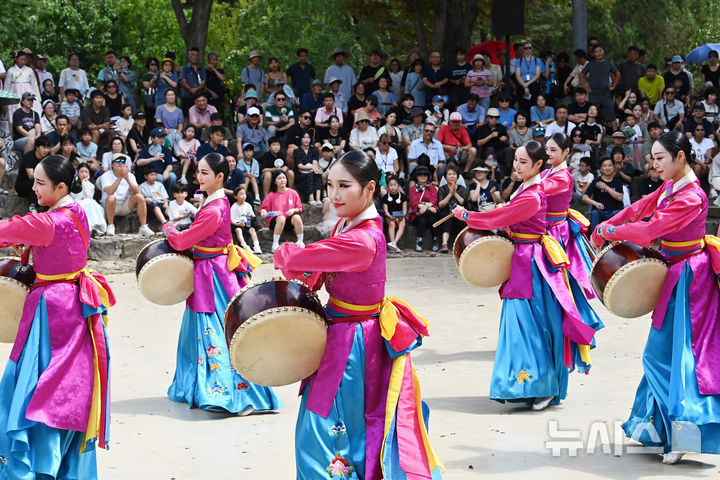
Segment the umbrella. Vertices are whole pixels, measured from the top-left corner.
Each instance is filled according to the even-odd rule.
[[[10,105],[14,105],[19,103],[21,98],[19,95],[14,92],[8,90],[0,90],[0,106]]]
[[[713,50],[720,52],[720,43],[709,43],[695,48],[687,54],[686,59],[686,64],[699,64],[707,62],[709,52]]]
[[[482,43],[472,46],[467,53],[467,61],[470,62],[475,55],[483,51],[485,51],[489,53],[491,57],[491,63],[500,65],[497,55],[500,52],[504,52],[506,46],[504,41],[493,40],[489,40]],[[511,48],[510,59],[515,58],[514,51],[511,44]]]

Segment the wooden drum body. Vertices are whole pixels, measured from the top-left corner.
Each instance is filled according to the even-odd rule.
[[[0,300],[2,307],[0,311],[0,342],[9,343],[14,342],[22,315],[26,298],[35,279],[35,272],[32,266],[23,266],[18,258],[0,258]]]
[[[504,230],[476,230],[466,226],[456,237],[453,247],[454,256],[459,271],[463,279],[471,285],[479,287],[492,287],[500,285],[509,279],[513,253],[514,245]]]
[[[230,301],[225,313],[225,333],[232,365],[244,378],[259,385],[270,386],[288,385],[308,377],[317,370],[325,349],[328,325],[322,305],[315,293],[301,282],[282,279],[273,279],[246,286]]]
[[[661,290],[666,278],[668,269],[667,265],[658,251],[650,247],[646,248],[629,242],[614,242],[603,249],[598,255],[593,265],[591,273],[591,282],[594,290],[607,309],[612,313],[623,318],[636,318],[653,311],[657,305]]]
[[[188,250],[181,252],[172,248],[167,240],[161,239],[149,243],[141,250],[136,259],[136,276],[139,289],[142,295],[151,302],[160,305],[172,305],[185,301],[194,289],[192,252]]]

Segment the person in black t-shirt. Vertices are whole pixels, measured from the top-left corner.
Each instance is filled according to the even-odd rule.
[[[467,61],[465,49],[459,47],[456,51],[456,64],[450,68],[449,93],[451,107],[456,108],[460,105],[464,104],[467,100],[469,89],[464,86],[464,80],[468,72],[472,70],[472,66]]]
[[[294,174],[293,170],[289,168],[285,161],[285,157],[281,152],[281,141],[276,137],[271,137],[268,141],[268,151],[261,155],[258,161],[260,169],[260,182],[262,186],[263,199],[269,191],[273,172],[280,170],[284,172],[287,178],[287,186],[293,189],[294,181]]]
[[[644,178],[640,186],[640,192],[642,198],[650,194],[659,188],[664,182],[659,176],[656,169],[652,165],[648,171],[649,178]]]
[[[592,206],[590,214],[590,231],[593,232],[598,224],[602,221],[609,219],[620,211],[623,207],[623,180],[617,175],[615,175],[615,169],[612,158],[604,157],[601,161],[601,175],[595,179],[587,189],[582,198],[583,202]]]
[[[513,155],[513,150],[509,149],[509,139],[506,127],[498,122],[499,116],[499,111],[495,108],[490,108],[487,113],[485,124],[477,128],[474,138],[474,142],[481,153],[479,158],[485,158],[488,163],[487,157],[492,155],[494,160],[506,173],[511,170]]]
[[[587,119],[587,115],[590,104],[587,99],[587,91],[581,87],[575,88],[575,101],[570,103],[568,106],[568,120],[576,124],[579,124]]]
[[[396,244],[402,237],[405,229],[408,206],[408,196],[400,189],[399,180],[396,176],[391,176],[387,181],[388,193],[382,196],[383,212],[388,224],[388,246],[396,252],[402,252]]]
[[[127,144],[128,152],[133,159],[137,158],[137,154],[149,143],[150,132],[152,130],[148,127],[145,113],[141,112],[137,112],[134,116],[134,122],[133,127],[127,135]]]
[[[483,164],[472,169],[472,172],[474,177],[473,182],[468,185],[468,196],[467,209],[470,211],[484,211],[494,208],[496,203],[501,203],[500,185],[496,182],[488,179],[490,169]]]
[[[18,173],[14,187],[19,197],[27,199],[30,203],[30,211],[39,211],[40,207],[38,203],[36,195],[32,188],[34,181],[34,170],[38,163],[50,153],[50,142],[47,136],[42,135],[35,140],[34,149],[24,155],[18,168]]]

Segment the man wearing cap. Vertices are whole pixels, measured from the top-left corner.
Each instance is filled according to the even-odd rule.
[[[206,71],[199,63],[200,59],[199,48],[193,47],[188,50],[188,63],[182,67],[180,74],[180,81],[183,88],[182,93],[182,108],[185,119],[184,124],[188,125],[189,109],[194,105],[194,96],[199,92],[205,88],[207,76]]]
[[[106,236],[115,236],[114,220],[116,216],[127,216],[133,211],[137,212],[140,225],[138,233],[147,236],[154,234],[147,224],[147,205],[143,196],[140,192],[137,181],[126,166],[127,156],[123,154],[115,154],[111,163],[111,169],[105,172],[98,180],[98,185],[102,192],[101,203],[105,208],[107,223]]]
[[[102,141],[108,144],[113,135],[112,125],[110,121],[110,113],[108,108],[105,104],[105,99],[102,91],[97,89],[90,94],[91,102],[82,109],[81,120],[83,127],[90,129],[92,136],[92,141],[99,146]]]
[[[436,172],[441,166],[445,164],[445,155],[442,144],[438,140],[434,138],[437,127],[431,123],[425,123],[422,130],[422,137],[417,139],[410,143],[408,157],[408,164],[409,174],[411,174],[417,165],[417,160],[422,154],[427,155],[430,161],[430,165],[436,168]]]
[[[498,122],[499,118],[499,111],[495,108],[489,108],[487,116],[487,122],[478,128],[475,137],[475,142],[481,154],[481,158],[488,158],[491,154],[496,163],[502,167],[505,172],[512,170],[513,150],[509,148],[508,135],[507,129]],[[487,159],[485,163],[491,163]]]
[[[202,131],[211,125],[211,115],[217,113],[217,109],[208,103],[208,95],[203,91],[199,91],[194,98],[194,105],[189,110],[189,123],[194,126],[199,133],[202,134]],[[197,138],[201,136],[196,134]]]
[[[461,114],[463,126],[468,130],[468,134],[472,136],[477,128],[484,124],[486,115],[485,109],[479,105],[480,98],[474,93],[469,93],[467,102],[461,105],[457,108],[457,112]],[[494,110],[497,112],[497,109],[491,109]]]
[[[669,70],[665,71],[662,75],[667,87],[674,87],[676,92],[676,98],[681,101],[692,93],[693,89],[689,78],[687,74],[683,69],[683,58],[679,55],[674,55],[671,60],[671,66]]]
[[[348,99],[344,97],[343,93],[340,90],[341,80],[335,77],[331,77],[330,82],[328,86],[328,91],[334,95],[335,102],[335,106],[346,114],[348,113]]]
[[[422,108],[414,106],[409,113],[408,118],[410,124],[403,127],[402,131],[403,133],[403,144],[405,145],[406,151],[409,151],[409,147],[412,142],[422,137],[422,133],[424,118],[424,114]]]
[[[696,129],[698,126],[702,126],[704,137],[713,140],[715,139],[713,124],[705,119],[705,107],[703,102],[696,102],[692,108],[692,115],[684,122],[683,127],[685,135],[690,139],[695,135]]]
[[[35,95],[29,92],[24,92],[21,97],[20,107],[12,114],[13,136],[14,142],[13,149],[21,151],[25,154],[33,150],[35,143],[35,139],[41,135],[40,119],[38,113],[32,109],[35,99]]]
[[[532,139],[539,142],[539,143],[544,144],[545,142],[545,136],[546,130],[544,126],[540,125],[536,126],[532,129]]]
[[[323,104],[322,87],[322,82],[317,79],[312,82],[311,91],[306,93],[302,96],[300,106],[304,109],[309,111],[314,116],[317,111]]]
[[[352,91],[354,86],[357,81],[354,71],[350,66],[345,64],[345,60],[351,55],[343,49],[338,46],[328,58],[335,63],[329,66],[325,72],[324,83],[329,86],[333,77],[342,82],[339,85],[339,90],[342,94],[344,100],[348,101],[352,95]]]
[[[239,125],[236,130],[236,137],[237,145],[242,145],[246,143],[252,144],[256,152],[260,153],[267,150],[266,143],[269,137],[268,133],[260,123],[260,112],[258,108],[254,106],[247,110],[246,122]]]
[[[126,141],[128,151],[133,158],[136,158],[139,153],[149,142],[150,133],[151,129],[147,126],[147,119],[144,112],[138,112],[133,116],[134,122],[133,127],[128,134]]]
[[[464,171],[468,172],[472,166],[477,154],[477,150],[473,145],[467,131],[462,125],[462,115],[457,112],[453,112],[450,116],[449,125],[442,126],[439,130],[436,138],[443,146],[446,157],[448,159],[454,158],[459,165],[464,166]]]
[[[42,86],[45,80],[50,80],[54,87],[55,84],[54,79],[52,73],[48,72],[46,69],[49,62],[48,58],[40,54],[36,56],[38,61],[35,70],[38,80],[40,86]]]
[[[617,122],[615,118],[613,101],[610,92],[615,90],[620,80],[620,76],[615,65],[604,59],[604,49],[600,44],[596,44],[592,52],[593,61],[588,62],[583,69],[580,78],[581,85],[589,94],[591,103],[597,104],[602,118],[611,125],[612,129],[617,129]],[[608,78],[612,78],[612,85],[608,85]]]
[[[172,192],[177,179],[173,169],[174,159],[172,153],[164,144],[166,134],[164,129],[157,127],[150,132],[150,144],[142,149],[139,153],[135,163],[135,174],[138,180],[143,179],[145,174],[150,171],[156,171],[158,175],[158,180],[162,182],[166,190]],[[198,159],[202,158],[200,151],[201,146],[198,150],[197,155]]]
[[[241,72],[241,79],[244,84],[252,84],[257,92],[259,98],[263,98],[264,94],[265,73],[259,65],[262,58],[259,50],[251,50],[249,57],[249,63]]]
[[[287,68],[286,73],[292,82],[293,89],[297,97],[302,98],[302,96],[310,91],[311,87],[311,82],[317,77],[313,66],[307,62],[308,54],[308,49],[300,47],[302,48],[297,49],[296,54],[298,61]]]
[[[244,124],[247,120],[247,111],[251,108],[255,107],[259,111],[261,119],[261,125],[262,123],[262,118],[264,114],[264,110],[261,104],[258,100],[257,91],[251,88],[245,92],[244,96],[237,100],[239,104],[243,100],[246,102],[242,105],[238,106],[236,110],[237,114],[237,124]]]
[[[387,79],[390,84],[390,80],[389,71],[381,64],[380,53],[378,50],[374,49],[369,53],[369,64],[363,67],[360,73],[358,82],[364,84],[366,89],[365,91],[370,94],[378,89],[378,82],[379,78],[383,77]]]

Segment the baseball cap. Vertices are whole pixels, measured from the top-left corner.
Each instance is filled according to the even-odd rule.
[[[326,142],[322,145],[321,150],[328,150],[332,151],[334,150],[333,145],[328,142]]]
[[[618,131],[613,132],[611,136],[611,138],[625,138],[625,134],[621,131],[617,130]]]
[[[129,157],[126,155],[122,153],[114,153],[112,157],[112,163],[126,163],[129,161]]]
[[[462,121],[462,115],[458,112],[452,112],[449,117],[449,121]]]
[[[444,102],[444,101],[443,97],[439,95],[435,95],[432,99],[432,102]]]
[[[499,117],[500,115],[500,114],[497,108],[489,108],[486,116],[491,117]]]
[[[258,92],[254,89],[249,89],[245,94],[245,98],[252,98],[256,99],[258,98],[257,93]]]
[[[704,106],[703,102],[697,102],[693,105],[692,109],[695,110],[705,110],[705,106]]]
[[[472,171],[482,171],[489,172],[489,170],[487,167],[483,166],[478,166],[474,168],[473,167]]]
[[[545,128],[541,126],[536,126],[538,127],[533,128],[532,132],[532,136],[535,137],[540,136],[544,136],[546,132]]]
[[[682,62],[682,58],[680,55],[676,55],[672,57],[671,62],[676,63],[680,63]]]
[[[144,112],[140,111],[139,111],[132,117],[136,120],[141,119],[146,119],[146,115]]]
[[[22,100],[30,99],[35,100],[36,98],[34,94],[30,92],[24,92],[22,95]]]
[[[150,136],[157,137],[162,137],[166,136],[166,133],[164,129],[159,127],[156,127],[150,132]]]
[[[249,150],[247,149],[255,151],[254,150],[255,146],[251,143],[247,142],[242,145],[242,151]]]
[[[322,85],[322,82],[318,79],[316,79],[312,82],[311,86],[320,85]]]
[[[247,111],[247,115],[249,116],[256,115],[260,116],[260,112],[258,108],[256,107],[250,107]]]

